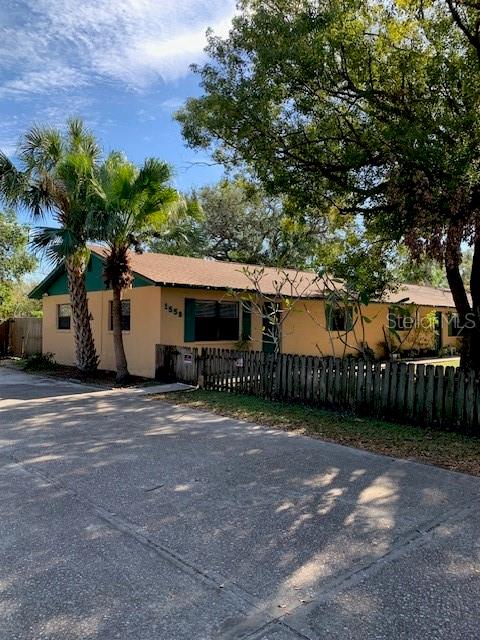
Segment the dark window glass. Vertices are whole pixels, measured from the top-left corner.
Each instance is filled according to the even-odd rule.
[[[195,341],[202,341],[229,340],[238,340],[239,336],[239,308],[238,303],[232,302],[223,302],[195,300]]]
[[[393,330],[402,331],[408,331],[414,328],[416,321],[414,316],[406,309],[405,312],[391,311],[389,313],[389,328]]]
[[[457,313],[449,313],[447,318],[448,326],[448,337],[456,337],[462,335],[462,327],[460,323],[460,319]]]
[[[57,307],[57,328],[61,330],[70,330],[71,326],[71,304],[58,304]]]
[[[121,327],[123,331],[129,331],[131,324],[130,317],[131,319],[131,309],[130,300],[122,300],[121,303],[122,316],[121,319]],[[113,329],[113,301],[110,301],[109,316],[109,330],[112,331]]]
[[[327,331],[333,331],[343,332],[352,330],[352,313],[350,308],[327,305],[326,309],[327,323]]]

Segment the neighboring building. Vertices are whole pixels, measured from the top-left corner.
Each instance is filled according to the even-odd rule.
[[[123,293],[124,344],[131,374],[151,377],[155,376],[155,344],[202,347],[237,348],[272,351],[272,340],[262,327],[269,324],[261,312],[262,304],[268,305],[280,298],[290,301],[291,310],[283,316],[279,341],[282,353],[341,356],[354,353],[366,346],[378,357],[385,356],[387,347],[394,347],[400,352],[438,351],[458,344],[458,331],[453,301],[449,290],[407,285],[384,300],[353,310],[341,304],[332,304],[332,285],[310,273],[151,253],[132,254],[131,263],[135,276],[132,287]],[[69,299],[65,269],[60,264],[30,294],[31,298],[43,299],[43,352],[53,352],[57,363],[74,364],[74,346]],[[112,291],[105,289],[103,274],[104,248],[95,246],[85,275],[93,334],[102,369],[115,369],[111,312]]]

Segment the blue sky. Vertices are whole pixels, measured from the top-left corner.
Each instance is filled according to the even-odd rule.
[[[182,190],[216,181],[223,173],[221,166],[207,166],[210,157],[186,148],[172,114],[188,96],[200,94],[197,79],[189,70],[189,64],[204,60],[205,32],[209,26],[220,36],[227,33],[235,7],[234,0],[71,0],[2,0],[0,14],[0,148],[13,157],[19,135],[34,122],[61,126],[69,115],[81,116],[94,130],[106,151],[119,148],[137,163],[147,156],[157,156],[171,163],[175,171],[175,185]]]

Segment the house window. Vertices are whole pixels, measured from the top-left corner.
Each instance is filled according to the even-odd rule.
[[[456,313],[449,313],[447,317],[448,329],[448,337],[457,337],[461,335],[463,326],[461,326],[460,321],[459,315]]]
[[[351,308],[347,307],[330,305],[326,304],[326,323],[328,331],[346,332],[351,330],[353,325],[352,312]]]
[[[199,300],[194,300],[194,340],[201,341],[239,340],[239,305],[235,302],[223,302]]]
[[[57,328],[60,330],[70,330],[71,326],[71,304],[58,304],[57,307]]]
[[[416,318],[412,315],[408,309],[400,310],[396,309],[394,310],[390,310],[388,316],[388,327],[390,330],[403,331],[409,331],[415,327],[416,322]]]
[[[122,331],[130,331],[131,321],[130,322],[131,314],[131,307],[130,300],[121,300],[121,325]],[[110,301],[109,310],[109,330],[113,332],[113,301]]]

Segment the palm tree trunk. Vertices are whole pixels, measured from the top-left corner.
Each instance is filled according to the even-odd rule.
[[[114,351],[115,355],[116,367],[117,372],[116,377],[117,382],[122,383],[128,379],[129,375],[128,366],[123,343],[122,320],[121,293],[121,288],[115,286],[113,289],[112,316]]]
[[[96,353],[91,327],[88,306],[86,289],[84,279],[84,269],[82,264],[74,257],[69,257],[65,263],[71,302],[72,316],[74,333],[76,366],[83,373],[91,373],[97,370],[99,358]]]

